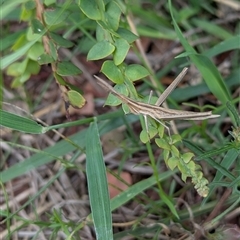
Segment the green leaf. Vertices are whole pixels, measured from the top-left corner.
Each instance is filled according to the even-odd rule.
[[[81,108],[85,105],[86,101],[82,95],[78,92],[73,90],[69,90],[71,91],[67,91],[67,94],[69,102],[70,105],[75,108]]]
[[[143,78],[149,75],[149,71],[144,67],[140,65],[136,64],[131,64],[133,65],[128,65],[125,70],[125,73],[126,77],[132,81],[138,80]]]
[[[1,182],[6,183],[17,177],[19,177],[38,167],[56,160],[56,159],[68,154],[76,150],[76,143],[81,149],[85,148],[86,144],[86,137],[87,133],[86,129],[85,129],[69,137],[70,142],[65,139],[61,140],[54,145],[46,148],[39,152],[26,159],[11,166],[5,170],[1,171]],[[97,118],[100,120],[108,120],[108,124],[106,125],[105,121],[100,124],[99,128],[101,128],[101,135],[102,135],[114,129],[123,125],[122,116],[123,115],[122,111],[118,111],[111,114],[111,119],[109,119],[109,114],[104,115]],[[53,129],[57,129],[66,127],[77,126],[91,122],[92,118],[83,119],[58,125],[46,127],[48,130]],[[166,175],[169,177],[172,175],[172,172],[164,172],[159,175],[160,180],[165,179]],[[120,120],[116,125],[116,119]],[[32,202],[29,200],[28,204]]]
[[[163,138],[165,130],[165,127],[161,124],[159,124],[158,129],[158,133],[160,138]]]
[[[181,135],[177,134],[175,134],[171,136],[172,140],[173,145],[174,144],[178,142],[181,142],[182,140]]]
[[[90,50],[87,56],[87,60],[97,60],[102,59],[108,56],[114,52],[115,48],[115,46],[109,42],[105,40],[102,41],[97,43],[96,43]]]
[[[199,70],[209,88],[216,97],[224,104],[228,101],[231,100],[231,96],[221,76],[216,67],[206,56],[197,54],[195,50],[192,47],[187,41],[185,37],[183,35],[174,18],[172,10],[172,6],[171,1],[169,1],[169,5],[174,27],[177,35],[179,39],[185,50],[189,53],[189,57]]]
[[[59,84],[63,86],[67,86],[67,84],[65,80],[59,75],[55,72],[54,71],[54,76],[56,80]]]
[[[37,60],[40,65],[47,64],[51,63],[55,61],[50,55],[43,53],[45,54],[41,54],[43,55],[39,56]]]
[[[179,151],[175,145],[171,145],[171,151],[173,155],[179,157],[180,154]]]
[[[39,41],[41,40],[43,35],[45,34],[47,30],[45,28],[44,32],[43,30],[41,34],[35,33],[33,33],[33,29],[32,28],[28,28],[26,35],[26,38],[28,42],[33,41]]]
[[[141,132],[139,137],[140,137],[141,142],[145,144],[150,141],[150,139],[149,135],[145,129],[144,128]]]
[[[118,29],[119,25],[120,18],[121,14],[121,11],[117,4],[113,1],[110,1],[107,5],[105,15],[105,21],[106,23],[112,30],[116,31]]]
[[[45,31],[45,27],[43,25],[39,20],[35,19],[34,18],[31,22],[32,32],[35,34],[41,34]]]
[[[214,95],[225,105],[227,101],[231,101],[232,99],[227,87],[223,79],[215,65],[210,61],[211,60],[203,55],[190,55],[190,57],[199,70],[209,88]]]
[[[44,4],[47,6],[49,6],[55,3],[55,0],[44,0]]]
[[[167,179],[175,173],[171,171],[166,171],[161,173],[156,177],[155,175],[141,181],[129,187],[129,188],[122,192],[111,200],[111,207],[112,211],[122,206],[129,201],[141,193],[155,185],[158,182],[165,182],[166,180]]]
[[[1,126],[9,128],[15,130],[27,133],[36,134],[40,134],[46,132],[46,128],[39,124],[35,121],[31,119],[24,117],[8,112],[4,111],[5,110],[0,109],[0,124]]]
[[[109,94],[109,95],[105,103],[105,105],[116,106],[122,103],[122,101],[118,98],[112,94]],[[128,90],[126,86],[124,85],[126,84],[118,84],[114,86],[114,89],[118,92],[126,96],[128,95]]]
[[[57,61],[58,57],[58,55],[55,44],[54,43],[51,39],[49,42],[49,44],[50,54],[52,58],[56,61]]]
[[[2,51],[7,49],[11,47],[16,41],[17,38],[18,40],[20,36],[24,36],[25,41],[24,42],[22,46],[27,42],[26,39],[25,32],[26,34],[26,29],[24,29],[13,33],[9,33],[5,36],[2,36],[0,40],[0,51]]]
[[[40,69],[40,67],[38,63],[37,62],[30,59],[28,59],[28,60],[25,72],[28,73],[35,75],[39,73]]]
[[[36,3],[33,1],[29,1],[24,4],[24,8],[27,10],[32,10],[36,8]]]
[[[88,186],[89,195],[90,203],[94,225],[96,232],[97,239],[102,240],[113,239],[112,224],[112,220],[110,202],[106,172],[101,145],[96,119],[91,123],[86,135],[86,170]]]
[[[23,85],[24,81],[25,82],[30,78],[31,74],[28,72],[24,72],[23,74],[15,78],[14,79],[11,85],[12,88],[16,88]]]
[[[186,153],[185,152],[182,156],[182,158],[185,163],[189,163],[192,158],[193,158],[194,154],[190,152]]]
[[[28,41],[26,37],[26,34],[22,34],[24,35],[19,36],[14,42],[13,46],[10,48],[14,51],[15,51],[24,46],[25,46],[25,43],[26,45]]]
[[[44,52],[44,48],[42,44],[38,42],[36,42],[29,50],[27,54],[27,56],[31,59],[35,61],[37,61],[40,55],[41,56]]]
[[[191,20],[195,26],[200,28],[204,30],[209,33],[215,37],[219,37],[220,39],[224,39],[224,40],[232,37],[232,34],[227,31],[218,25],[215,24],[208,20],[208,21],[200,19],[195,18]]]
[[[124,113],[127,114],[131,113],[130,109],[129,108],[128,104],[124,103],[122,103],[122,108]]]
[[[139,38],[138,36],[134,34],[130,31],[127,29],[123,28],[119,28],[117,31],[118,34],[130,44],[134,42],[135,40]]]
[[[15,52],[11,54],[10,54],[7,56],[2,58],[1,60],[1,64],[0,65],[2,71],[4,69],[12,63],[16,61],[25,54],[28,50],[37,40],[27,43],[22,47]]]
[[[24,6],[21,10],[21,14],[19,18],[22,22],[23,21],[27,22],[31,21],[32,18],[36,16],[35,15],[34,13],[36,13],[32,10],[27,10]]]
[[[240,116],[237,110],[232,102],[228,101],[226,104],[227,108],[230,110],[234,117],[235,121],[235,125],[236,127],[240,127]]]
[[[140,134],[140,140],[144,143],[146,143],[150,141],[150,139],[152,139],[158,132],[157,128],[150,125],[149,127],[148,125],[148,132],[145,130],[147,129],[143,129]]]
[[[115,83],[120,84],[124,82],[124,78],[121,71],[120,70],[114,63],[113,61],[108,60],[104,62],[102,66],[101,71],[102,72],[106,75],[107,78],[111,80]]]
[[[103,25],[102,27],[99,23],[96,27],[96,38],[97,42],[99,42],[105,40],[112,39],[112,36],[110,32],[103,28]]]
[[[115,65],[117,65],[121,64],[124,60],[125,59],[130,47],[129,43],[125,40],[123,39],[117,39],[114,44],[116,48],[114,53],[113,58]]]
[[[89,19],[96,20],[101,20],[102,18],[102,13],[104,10],[104,3],[103,1],[87,0],[78,0],[78,3],[81,10]]]
[[[166,142],[166,140],[161,138],[160,140],[160,138],[156,138],[155,141],[158,146],[163,149],[171,151],[169,150],[171,150],[170,146],[168,142]]]
[[[215,45],[210,49],[209,49],[203,53],[204,55],[208,57],[212,57],[217,55],[221,53],[236,49],[240,49],[240,44],[239,46],[240,39],[240,35],[239,35],[226,39],[226,40],[219,43]]]
[[[172,156],[174,157],[170,157],[167,161],[166,163],[168,167],[172,170],[174,170],[178,164],[179,158]]]
[[[53,10],[51,9],[45,10],[43,14],[45,22],[48,26],[56,25],[61,23],[64,22],[67,18],[69,16],[70,12],[63,8],[57,8]]]
[[[57,63],[57,67],[56,72],[61,76],[71,76],[80,74],[82,71],[73,64],[70,62],[65,61],[63,62],[59,62]]]
[[[163,151],[163,158],[166,163],[168,159],[169,159],[170,151],[165,149]]]
[[[13,74],[16,76],[11,85],[11,86],[15,88],[20,86],[30,78],[31,74],[38,74],[40,70],[40,67],[38,63],[28,58],[25,58],[23,62],[14,64],[9,66],[8,72],[10,75]],[[14,67],[15,69],[17,71],[14,71]]]
[[[72,90],[80,94],[81,96],[83,93],[83,91],[76,86],[70,83],[65,81],[64,78],[63,78],[55,72],[54,75],[54,76],[56,80],[61,86],[65,86],[67,87],[66,90],[67,92],[67,88],[69,90]]]
[[[62,47],[69,48],[73,46],[74,44],[70,41],[64,38],[59,35],[52,32],[49,33],[50,36],[56,44]]]
[[[23,64],[19,62],[14,62],[14,63],[10,65],[7,69],[6,74],[7,72],[7,75],[16,77],[22,74],[23,74],[23,73],[25,69],[22,70],[22,68],[20,66]]]

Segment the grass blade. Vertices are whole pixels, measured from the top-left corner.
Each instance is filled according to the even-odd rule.
[[[106,170],[104,162],[100,139],[97,125],[96,120],[91,123],[89,128],[87,132],[86,145],[86,170],[88,185],[90,202],[94,224],[96,232],[97,239],[100,240],[113,239],[112,223],[109,194],[106,174]]]
[[[0,126],[2,126],[26,133],[39,134],[46,132],[47,129],[33,120],[29,118],[23,117],[0,109]]]
[[[174,27],[177,35],[180,41],[187,53],[185,55],[189,56],[192,61],[199,70],[209,88],[214,95],[224,104],[228,101],[231,101],[231,96],[221,76],[216,67],[211,61],[210,59],[203,55],[199,54],[197,54],[195,50],[191,46],[183,35],[180,29],[177,24],[173,15],[173,11],[172,7],[171,0],[169,0],[169,5],[172,18]]]

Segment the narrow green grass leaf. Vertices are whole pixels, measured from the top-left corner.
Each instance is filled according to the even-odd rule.
[[[154,176],[148,177],[150,178],[141,181],[135,184],[127,189],[123,192],[118,195],[111,200],[111,210],[113,211],[119,207],[123,205],[132,199],[139,194],[143,192],[147,189],[153,186],[158,182],[156,181],[163,181],[172,176],[176,171],[167,171],[159,174],[158,178],[157,178]]]
[[[229,101],[230,102],[226,102],[228,103],[226,104],[228,108],[232,113],[234,117],[235,121],[234,124],[235,122],[235,127],[240,127],[240,116],[238,112],[233,103]]]
[[[26,30],[24,29],[19,31],[18,31],[11,34],[9,32],[7,36],[2,36],[0,40],[0,51],[2,51],[12,46],[20,36],[26,33]]]
[[[97,239],[100,240],[113,239],[112,224],[111,212],[106,172],[101,145],[98,128],[97,124],[96,119],[91,123],[87,132],[86,143],[86,170],[88,186],[90,202],[94,224],[96,232]]]
[[[22,47],[20,48],[15,52],[2,58],[1,63],[1,70],[5,69],[8,66],[19,59],[21,57],[30,49],[30,47],[34,45],[34,43],[38,41],[40,39],[35,39],[35,40],[30,42],[26,44]]]
[[[223,167],[227,172],[232,167],[234,163],[237,159],[239,155],[240,151],[238,151],[235,149],[230,149],[225,155],[222,161],[221,162],[221,167]],[[208,201],[212,194],[214,190],[217,186],[215,184],[216,182],[220,182],[224,176],[221,171],[218,170],[216,173],[214,178],[211,183],[209,187],[210,187],[209,194],[206,199],[204,199],[203,203],[202,201],[202,205]],[[234,180],[234,175],[233,178],[229,178],[231,179],[231,181],[235,181],[236,179]],[[230,174],[230,171],[229,172]]]
[[[212,35],[219,38],[224,40],[232,37],[232,34],[227,31],[221,27],[213,23],[208,20],[208,21],[200,19],[195,18],[191,20],[195,26],[200,28]]]
[[[236,35],[238,36],[233,36],[230,38],[226,39],[226,40],[221,42],[214,46],[210,49],[209,49],[205,52],[203,54],[208,57],[212,57],[224,52],[236,49],[240,49],[240,35]]]
[[[43,150],[45,153],[39,153],[32,156],[24,161],[20,162],[1,172],[1,181],[4,183],[22,175],[38,167],[51,162],[56,159],[56,157],[60,157],[67,154],[77,148],[74,145],[80,146],[83,150],[86,144],[86,130],[84,130],[70,137],[68,143],[66,140],[62,140],[54,145]],[[124,117],[122,111],[118,111],[111,114],[106,114],[102,116],[99,116],[98,120],[106,120],[110,118],[112,121],[103,122],[99,127],[101,130],[101,135],[110,131],[118,127],[123,125],[123,121],[122,117]],[[47,129],[55,128],[53,129],[64,127],[69,127],[91,122],[94,119],[90,118],[91,119],[84,119],[79,121],[51,126]],[[131,116],[127,116],[127,121],[132,122],[137,120],[136,116]],[[50,155],[56,156],[55,158],[51,157]],[[48,157],[46,153],[50,153]],[[74,144],[69,143],[73,142]]]
[[[6,18],[6,16],[17,8],[20,6],[18,5],[25,3],[23,2],[27,2],[27,0],[15,0],[13,1],[2,1],[1,4],[1,9],[0,20],[2,20]]]
[[[46,132],[47,129],[33,120],[29,118],[24,117],[11,113],[5,111],[1,109],[0,110],[0,125],[15,130],[27,133],[38,134]]]
[[[214,64],[210,61],[210,59],[203,55],[199,55],[197,54],[190,56],[190,57],[199,70],[209,88],[214,95],[224,104],[227,102],[232,100],[229,91],[218,70]]]
[[[196,52],[188,42],[184,36],[183,35],[174,18],[172,8],[171,0],[169,0],[169,5],[174,27],[177,35],[181,43],[188,54],[188,55],[192,61],[199,70],[209,88],[214,95],[224,104],[228,101],[232,100],[231,99],[231,96],[221,76],[216,67],[206,56],[198,54]]]

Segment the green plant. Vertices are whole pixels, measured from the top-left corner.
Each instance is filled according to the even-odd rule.
[[[222,105],[228,104],[228,112],[234,126],[231,134],[234,138],[232,142],[220,132],[220,120],[211,131],[205,123],[199,125],[193,124],[181,134],[177,133],[171,136],[165,133],[164,127],[153,119],[149,119],[149,132],[146,131],[142,116],[140,116],[142,131],[137,135],[128,127],[130,137],[126,142],[128,148],[137,150],[126,150],[129,156],[142,149],[146,151],[150,160],[148,164],[152,168],[153,176],[137,183],[110,201],[107,187],[106,168],[104,164],[100,136],[126,123],[127,127],[138,120],[135,116],[123,114],[128,112],[127,106],[112,95],[107,98],[106,105],[117,106],[122,104],[123,111],[108,113],[93,118],[89,118],[48,126],[37,122],[35,118],[23,117],[4,110],[0,110],[2,126],[27,133],[34,134],[47,134],[51,130],[89,124],[88,128],[70,137],[60,136],[64,139],[53,146],[40,151],[32,147],[28,147],[17,143],[4,141],[10,146],[27,150],[36,153],[23,162],[15,165],[1,173],[1,181],[5,183],[31,170],[57,159],[61,163],[61,167],[56,175],[21,207],[11,214],[8,205],[2,215],[9,226],[12,217],[18,219],[17,214],[36,199],[44,191],[67,169],[80,169],[85,173],[84,167],[79,165],[74,162],[80,154],[86,153],[86,172],[89,196],[92,214],[78,225],[74,223],[61,221],[62,213],[54,210],[48,226],[54,229],[52,239],[56,236],[57,232],[62,230],[67,237],[77,239],[79,230],[93,221],[98,239],[114,239],[119,239],[129,233],[141,237],[141,233],[134,230],[153,233],[160,226],[156,225],[153,229],[145,229],[141,227],[138,220],[134,221],[135,226],[131,230],[113,235],[111,212],[134,198],[139,202],[143,201],[136,197],[145,190],[155,186],[154,190],[160,199],[154,204],[144,193],[140,196],[147,198],[146,216],[150,213],[157,213],[159,208],[163,208],[160,215],[166,225],[172,221],[179,222],[188,218],[187,211],[176,210],[174,198],[180,195],[175,188],[176,182],[166,188],[167,180],[178,170],[184,183],[189,178],[200,196],[206,197],[202,204],[205,211],[210,211],[217,199],[207,204],[217,186],[225,186],[234,190],[229,203],[239,202],[239,178],[236,173],[230,173],[230,166],[234,165],[239,154],[239,117],[234,104],[240,101],[231,97],[230,88],[224,81],[219,71],[210,58],[220,53],[239,48],[236,42],[240,37],[233,34],[214,24],[208,24],[208,28],[204,29],[206,22],[193,17],[205,7],[210,14],[213,9],[210,3],[202,3],[191,2],[190,6],[185,8],[178,12],[176,7],[170,2],[163,6],[170,16],[160,17],[150,9],[144,10],[133,4],[126,4],[120,0],[110,1],[90,1],[84,0],[76,2],[69,0],[62,4],[55,1],[46,0],[42,3],[38,1],[16,1],[21,7],[19,20],[24,21],[29,25],[14,36],[4,37],[2,50],[6,51],[9,47],[14,51],[3,58],[1,68],[8,75],[13,76],[12,87],[17,88],[24,86],[32,74],[39,74],[41,65],[50,64],[52,73],[62,95],[67,112],[70,106],[81,108],[85,103],[82,90],[68,81],[68,76],[76,76],[83,72],[71,62],[71,57],[61,59],[60,54],[61,49],[70,48],[73,56],[79,49],[74,47],[78,44],[81,51],[87,54],[87,61],[103,60],[100,70],[115,85],[115,90],[138,101],[149,101],[141,96],[135,86],[136,80],[150,78],[152,86],[159,95],[159,90],[164,88],[157,82],[157,77],[174,66],[182,66],[190,64],[194,64],[201,74],[210,90]],[[163,37],[167,39],[178,38],[185,50],[163,70],[155,74],[141,47],[130,12],[140,17],[144,17],[145,23],[141,23],[137,29],[140,35],[153,36],[157,38]],[[198,52],[193,48],[178,26],[186,30],[194,26],[202,28],[207,32],[213,32],[217,34],[221,28],[220,42],[215,43],[211,49],[203,49],[205,45],[198,45]],[[210,183],[210,192],[207,179],[201,165],[197,163],[200,159],[204,159],[207,164],[217,171],[214,179]],[[142,64],[128,64],[125,60],[131,47],[140,57]],[[12,12],[14,7],[13,3],[3,2],[3,9],[6,17],[8,11]],[[162,158],[171,170],[163,172],[159,171]],[[81,39],[70,39],[76,31],[81,31]],[[219,106],[215,111],[223,115],[227,112]],[[25,219],[21,219],[23,226],[29,224]],[[178,106],[177,101],[171,99],[172,105]],[[65,159],[65,155],[72,152],[70,159]],[[35,221],[34,223],[44,228],[43,223]],[[196,215],[200,214],[193,206],[192,210]],[[158,158],[154,152],[163,151]],[[171,212],[163,210],[166,204]],[[8,231],[10,235],[14,232],[8,227]],[[218,138],[223,141],[220,148]],[[8,197],[6,193],[4,198],[8,203]],[[189,141],[198,137],[198,141]],[[10,38],[12,45],[7,44]],[[173,22],[174,30],[169,22]],[[111,60],[104,60],[109,56]],[[197,34],[192,38],[198,38]],[[155,97],[151,101],[156,102]],[[166,192],[169,187],[170,191]]]

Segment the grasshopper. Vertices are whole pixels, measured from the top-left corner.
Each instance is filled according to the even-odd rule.
[[[146,127],[147,133],[148,131],[146,120],[147,115],[152,118],[158,122],[165,127],[169,133],[169,128],[159,120],[168,120],[168,121],[177,119],[182,120],[202,120],[219,117],[221,115],[216,115],[212,114],[212,111],[202,112],[185,111],[172,109],[166,109],[160,106],[174,89],[182,79],[186,73],[187,69],[188,68],[184,68],[178,76],[168,87],[162,94],[159,98],[155,105],[150,104],[137,101],[117,92],[112,86],[102,79],[95,75],[93,76],[98,80],[98,84],[117,97],[124,103],[128,105],[130,112],[136,115],[142,114],[144,116]]]

